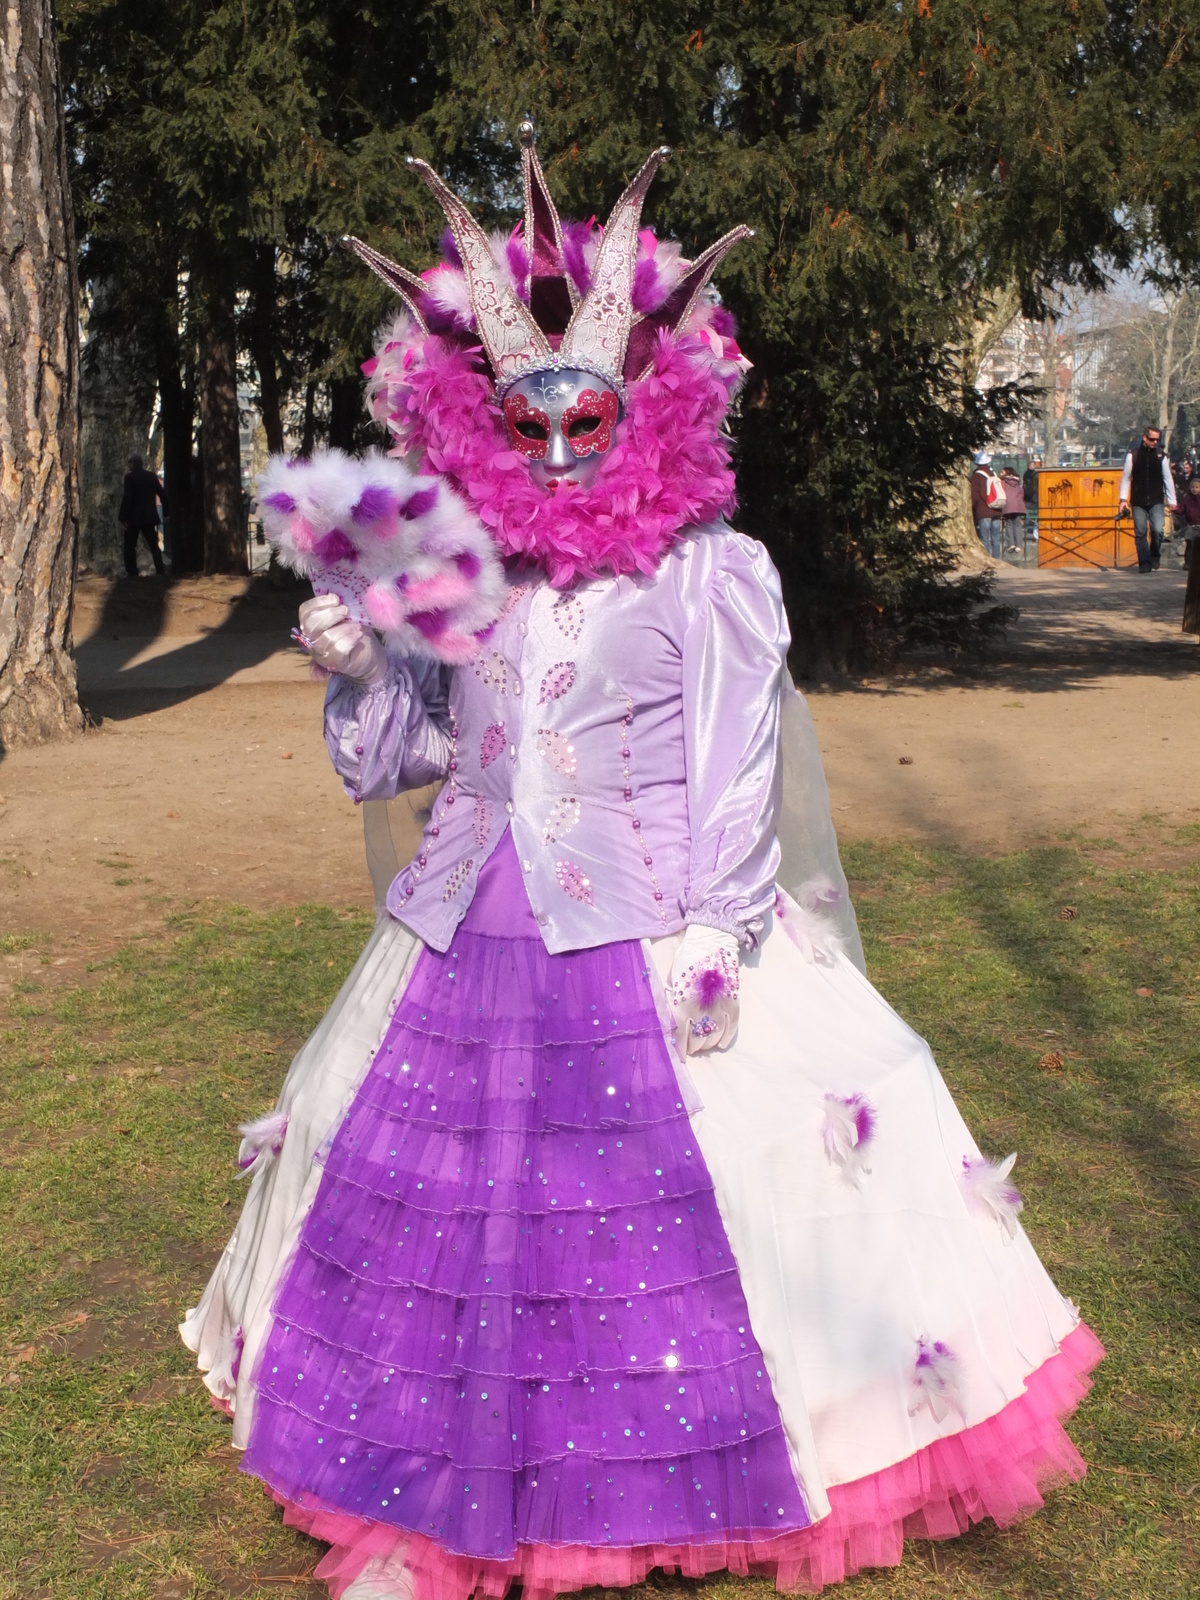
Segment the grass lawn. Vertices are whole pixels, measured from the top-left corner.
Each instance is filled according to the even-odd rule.
[[[56,982],[52,941],[0,938],[0,958],[16,989],[0,1006],[0,1200],[9,1225],[0,1267],[0,1596],[7,1600],[180,1600],[194,1596],[317,1596],[307,1578],[320,1552],[285,1528],[256,1485],[237,1473],[226,1422],[212,1411],[173,1330],[183,1307],[194,1302],[238,1214],[235,1123],[270,1107],[292,1051],[316,1022],[366,940],[368,920],[311,906],[268,916],[212,905],[175,921],[167,938],[124,945],[75,988]],[[995,1156],[1017,1148],[1027,1227],[1052,1273],[1105,1341],[1110,1355],[1071,1430],[1092,1469],[1084,1485],[1056,1493],[1043,1514],[1006,1533],[984,1526],[952,1545],[913,1544],[901,1569],[861,1575],[841,1592],[858,1600],[1183,1599],[1200,1593],[1200,1321],[1197,1317],[1200,1123],[1200,841],[1179,836],[1154,871],[1112,845],[1071,844],[998,859],[870,846],[846,851],[874,981],[930,1043],[982,1147]],[[698,1587],[659,1577],[646,1586],[660,1592],[700,1587],[725,1600],[770,1586],[719,1579]]]

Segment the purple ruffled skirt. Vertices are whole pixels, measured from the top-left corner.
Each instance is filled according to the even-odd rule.
[[[783,1430],[704,1162],[681,1100],[640,943],[631,941],[563,955],[547,954],[531,914],[511,842],[506,837],[481,874],[475,899],[448,952],[423,951],[378,1054],[328,1152],[321,1187],[276,1300],[272,1330],[256,1376],[257,1410],[243,1465],[293,1507],[318,1507],[422,1535],[453,1554],[504,1561],[522,1545],[633,1547],[758,1541],[808,1526],[809,1518],[789,1461]]]

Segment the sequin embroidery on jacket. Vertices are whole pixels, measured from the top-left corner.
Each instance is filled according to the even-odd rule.
[[[663,893],[654,869],[653,859],[641,830],[641,824],[634,804],[630,765],[631,757],[630,735],[634,717],[634,702],[632,696],[625,694],[625,712],[620,723],[622,742],[621,753],[622,765],[622,795],[630,816],[636,842],[653,887],[653,895],[660,920],[665,927],[668,922]]]

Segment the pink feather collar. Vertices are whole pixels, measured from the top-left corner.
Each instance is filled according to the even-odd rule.
[[[372,414],[387,424],[401,453],[417,450],[429,470],[442,474],[465,496],[504,554],[541,567],[556,588],[582,578],[652,571],[688,527],[713,521],[735,508],[734,477],[722,425],[746,364],[734,340],[715,330],[712,311],[705,307],[681,336],[661,335],[652,371],[629,387],[627,409],[614,444],[590,488],[570,485],[552,494],[532,481],[524,458],[510,448],[491,382],[482,369],[479,349],[448,337],[425,335],[406,314],[382,334],[375,358],[364,365]]]

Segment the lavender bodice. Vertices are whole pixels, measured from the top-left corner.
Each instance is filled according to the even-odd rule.
[[[504,613],[476,659],[442,676],[394,659],[387,679],[370,689],[335,676],[326,698],[326,742],[349,795],[358,799],[385,798],[445,775],[416,857],[391,886],[387,908],[436,950],[446,950],[471,903],[480,870],[510,827],[534,916],[550,953],[669,933],[692,921],[724,929],[751,945],[773,900],[778,863],[779,731],[789,638],[776,571],[762,545],[720,524],[683,537],[652,576],[630,575],[554,590],[541,580],[514,577]]]

